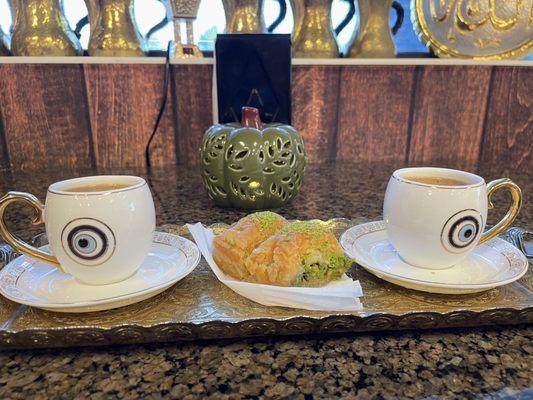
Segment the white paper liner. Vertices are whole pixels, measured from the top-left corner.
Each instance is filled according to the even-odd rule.
[[[186,224],[206,261],[219,280],[238,294],[256,302],[268,306],[279,306],[311,310],[328,311],[355,311],[362,310],[362,305],[359,299],[363,294],[359,281],[354,281],[344,274],[341,279],[334,281],[323,287],[318,288],[296,287],[284,287],[239,281],[225,274],[216,264],[212,256],[212,245],[214,234],[212,230],[204,227],[201,223]]]

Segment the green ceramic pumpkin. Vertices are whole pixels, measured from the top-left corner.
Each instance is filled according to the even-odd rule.
[[[205,133],[201,150],[202,179],[209,196],[217,205],[247,209],[263,209],[278,208],[296,196],[301,186],[305,167],[305,157],[303,141],[295,129],[289,125],[275,124],[261,125],[258,109],[243,106],[241,124],[220,124],[210,127]]]

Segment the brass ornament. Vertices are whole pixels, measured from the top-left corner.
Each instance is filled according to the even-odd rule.
[[[331,14],[332,0],[291,0],[291,4],[294,17],[293,46],[293,57],[298,58],[335,58],[339,57],[339,50],[333,30],[331,19]]]
[[[414,28],[421,40],[431,48],[438,57],[452,57],[485,60],[518,59],[526,55],[533,50],[533,0],[412,0],[411,17]]]
[[[197,16],[200,4],[200,0],[169,0],[171,5],[174,27],[174,39],[173,58],[202,58],[203,54],[197,45],[194,44],[194,40],[193,23]],[[184,43],[181,36],[181,21],[185,20],[186,25],[187,39]]]
[[[131,57],[144,56],[144,40],[140,34],[135,21],[133,4],[133,0],[86,0],[87,7],[89,11],[90,32],[91,32],[88,49],[89,55],[93,56],[110,57]]]
[[[199,9],[200,4],[200,0],[170,0],[171,5],[173,12],[174,17],[179,18],[185,18],[196,19]]]
[[[263,13],[263,0],[222,0],[226,17],[226,33],[266,33],[267,31],[265,25]]]
[[[31,348],[104,345],[146,342],[179,341],[214,338],[241,338],[253,336],[266,336],[342,332],[362,332],[392,330],[487,326],[498,324],[521,324],[533,322],[533,298],[530,285],[533,272],[531,268],[524,277],[515,283],[480,293],[461,295],[437,295],[405,289],[383,281],[356,266],[349,274],[359,280],[363,288],[363,312],[339,313],[263,306],[237,294],[220,282],[211,271],[203,258],[197,268],[186,278],[164,292],[148,300],[121,308],[106,311],[80,314],[56,313],[19,305],[0,296],[0,348]],[[338,236],[350,227],[369,220],[334,219],[324,222]],[[190,238],[190,234],[185,226],[167,225],[157,229]],[[215,224],[210,227],[218,234],[229,227],[225,224]]]
[[[250,107],[243,107],[242,124],[214,125],[206,131],[200,152],[203,182],[210,198],[220,206],[248,209],[264,209],[280,207],[294,198],[299,192],[302,182],[305,165],[305,153],[302,139],[293,127],[280,124],[268,124],[261,126],[258,110]]]
[[[81,45],[68,24],[63,12],[63,0],[10,0],[11,9],[14,21],[13,24],[13,33],[11,41],[11,52],[16,56],[74,56],[81,55],[83,52]]]
[[[353,58],[394,58],[396,55],[396,50],[392,38],[389,22],[389,15],[392,3],[392,0],[357,0],[359,11],[359,27],[355,38],[348,52],[348,57]]]

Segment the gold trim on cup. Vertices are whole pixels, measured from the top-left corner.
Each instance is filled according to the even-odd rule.
[[[4,217],[4,213],[9,204],[19,201],[31,206],[34,210],[34,214],[32,218],[32,224],[37,225],[44,223],[43,217],[44,205],[32,194],[21,192],[9,192],[0,199],[0,236],[12,247],[18,252],[22,253],[51,264],[63,272],[56,257],[51,254],[36,248],[26,243],[12,234],[7,227]]]
[[[399,182],[428,188],[451,189],[461,189],[476,188],[482,186],[486,184],[485,180],[481,177],[475,174],[468,172],[454,169],[435,167],[408,167],[399,169],[393,172],[392,177]],[[442,185],[425,183],[409,180],[401,176],[398,176],[398,174],[409,170],[425,170],[429,172],[432,170],[438,170],[446,172],[447,171],[451,173],[457,173],[468,176],[478,178],[480,182],[470,184],[460,185]]]
[[[487,231],[483,233],[479,241],[479,244],[483,243],[497,236],[509,227],[514,221],[520,210],[522,203],[522,192],[518,185],[508,178],[501,179],[495,180],[487,184],[488,208],[491,209],[494,207],[491,199],[494,192],[500,189],[507,189],[511,194],[512,198],[512,202],[505,216],[497,224]]]
[[[77,196],[90,196],[108,194],[123,192],[129,191],[141,188],[147,185],[146,180],[140,177],[133,176],[127,175],[101,175],[103,176],[98,176],[79,178],[70,179],[54,183],[48,188],[48,192],[56,195]],[[66,184],[70,182],[77,181],[84,182],[92,179],[93,178],[102,178],[106,179],[109,178],[118,180],[120,179],[129,178],[139,180],[136,183],[122,187],[122,188],[98,191],[93,192],[73,191],[72,192],[60,189],[55,189],[54,187]]]

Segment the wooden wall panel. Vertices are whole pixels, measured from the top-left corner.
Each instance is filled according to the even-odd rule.
[[[188,165],[197,165],[199,161],[199,150],[205,130],[213,124],[212,95],[212,77],[213,69],[211,65],[173,65],[172,87],[174,100],[176,105],[176,118],[173,122],[176,124],[178,147],[178,161],[183,164]]]
[[[408,139],[411,92],[413,83],[414,67],[410,66],[401,67],[373,66],[346,66],[342,68],[338,118],[337,159],[350,160],[368,160],[405,161]]]
[[[8,152],[7,146],[6,135],[4,129],[3,122],[1,117],[2,113],[1,108],[2,110],[2,105],[0,101],[0,170],[5,170],[10,169],[9,155]]]
[[[327,161],[335,158],[336,147],[337,121],[339,90],[339,83],[341,67],[337,66],[294,66],[292,70],[292,125],[298,129],[302,135],[306,149],[308,161],[313,162]]]
[[[145,164],[145,148],[156,120],[161,102],[164,73],[164,65],[96,64],[85,64],[84,68],[95,160],[97,167],[126,167]],[[151,160],[153,165],[172,164],[176,162],[176,153],[174,123],[172,108],[172,98],[170,95],[164,117],[151,147]]]
[[[484,116],[486,111],[488,91],[491,75],[492,67],[486,66],[425,66],[422,71],[415,95],[409,157],[410,164],[436,163],[461,168],[467,168],[478,160],[483,130]]]
[[[533,168],[533,67],[495,67],[493,72],[492,89],[490,94],[486,120],[487,120],[481,157],[481,161],[500,163],[512,168]]]
[[[0,110],[9,160],[14,170],[38,168],[63,167],[75,170],[91,165],[90,130],[83,87],[83,71],[80,65],[17,65],[1,64],[0,69]]]
[[[303,133],[310,163],[337,159],[409,162],[416,165],[432,163],[462,168],[474,167],[478,161],[504,163],[518,168],[533,167],[532,147],[533,137],[533,71],[530,67],[451,66],[339,66],[300,65],[293,67],[293,125]],[[75,173],[89,167],[109,168],[141,166],[145,163],[144,150],[157,116],[161,100],[164,66],[155,64],[93,64],[19,65],[0,64],[0,168],[7,168],[10,160],[14,172],[39,168],[65,168]],[[197,165],[198,150],[205,129],[212,124],[212,65],[173,65],[166,111],[152,147],[153,165],[180,163],[186,165]]]

